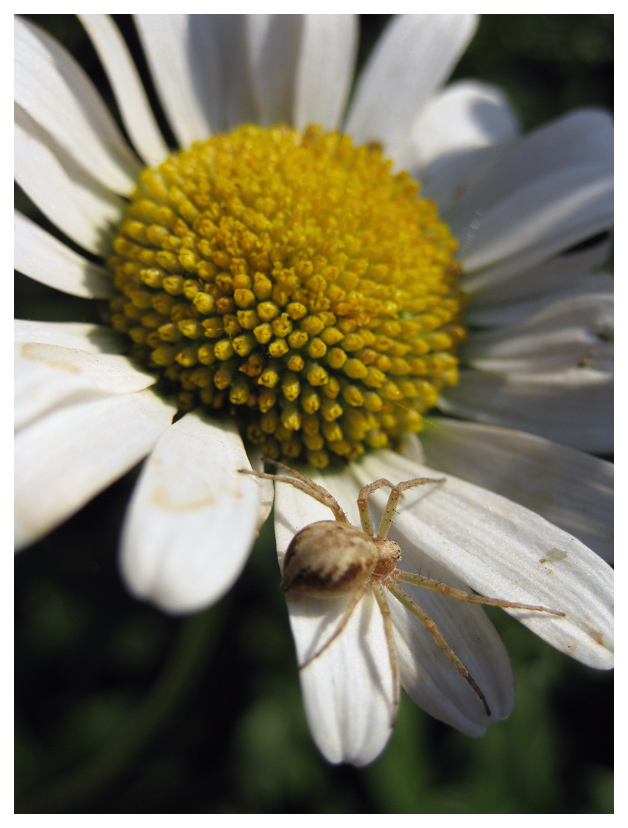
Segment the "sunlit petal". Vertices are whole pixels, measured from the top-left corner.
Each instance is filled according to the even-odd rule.
[[[126,582],[135,595],[148,599],[168,612],[192,612],[214,603],[234,584],[246,561],[256,533],[260,506],[260,489],[252,478],[238,473],[239,468],[250,468],[236,425],[214,422],[196,413],[189,413],[163,433],[145,465],[133,495],[123,530],[121,566]]]
[[[15,165],[15,179],[31,199],[60,230],[86,250],[96,254],[102,254],[105,239],[111,234],[122,215],[124,203],[119,197],[107,190],[77,166],[71,157],[63,153],[37,124],[17,106],[15,114],[14,135]]]
[[[384,32],[358,81],[355,94],[349,108],[345,129],[358,143],[383,142],[387,155],[395,156],[395,150],[404,143],[412,124],[432,94],[448,76],[475,32],[478,19],[473,15],[403,15],[393,20]]]
[[[607,561],[613,562],[613,464],[587,454],[524,432],[434,416],[430,417],[420,441],[425,455],[425,464],[469,481],[527,507],[577,538]]]
[[[85,170],[89,171],[102,185],[123,194],[131,191],[141,166],[118,130],[114,121],[88,76],[63,47],[37,27],[20,17],[15,17],[15,102],[52,137],[57,145]]]
[[[468,419],[525,431],[592,453],[607,454],[613,452],[613,374],[605,370],[599,371],[585,365],[556,373],[542,374],[514,374],[468,370],[461,371],[459,384],[443,391],[437,406],[444,412]]]
[[[33,543],[48,533],[131,468],[149,452],[160,434],[170,425],[175,409],[149,390],[133,394],[112,396],[58,409],[18,432],[15,439],[15,548],[19,549]]]
[[[56,239],[27,217],[16,211],[14,215],[14,265],[16,270],[44,284],[73,295],[91,298],[107,298],[113,296],[113,286],[110,272],[103,267],[87,260]]]
[[[125,355],[94,353],[60,345],[28,342],[15,345],[15,427],[20,428],[61,404],[67,405],[113,394],[127,394],[147,388],[155,382],[154,376],[133,366]]]
[[[90,38],[107,73],[126,128],[137,150],[147,164],[154,165],[168,155],[168,148],[159,130],[137,70],[122,36],[110,16],[102,14],[84,14],[78,15]]]

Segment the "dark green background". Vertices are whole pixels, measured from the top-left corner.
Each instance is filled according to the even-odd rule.
[[[429,718],[403,697],[396,730],[384,754],[366,769],[327,765],[313,746],[304,717],[285,604],[279,588],[271,525],[266,525],[244,573],[228,596],[205,614],[185,620],[168,617],[128,597],[117,572],[116,547],[124,510],[138,470],[107,490],[46,539],[20,555],[16,562],[16,808],[17,812],[126,813],[607,813],[613,810],[612,741],[612,674],[592,671],[557,653],[499,610],[489,612],[511,653],[518,684],[516,708],[509,720],[492,727],[482,740],[470,739]],[[613,17],[609,15],[500,15],[483,17],[477,36],[458,67],[455,77],[473,77],[503,86],[527,129],[580,105],[613,106]],[[93,303],[68,299],[19,276],[16,286],[16,315],[44,319],[95,319]],[[79,24],[70,15],[31,16],[61,40],[80,60],[109,99],[104,75]],[[362,17],[362,61],[388,16],[370,15]],[[128,16],[118,20],[132,47],[138,43]],[[18,205],[32,215],[38,215],[18,192]]]

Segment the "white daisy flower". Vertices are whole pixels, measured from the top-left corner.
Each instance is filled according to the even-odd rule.
[[[357,22],[351,15],[137,15],[136,26],[164,114],[182,152],[170,156],[125,43],[108,16],[80,16],[107,73],[129,141],[124,138],[87,75],[62,47],[32,24],[16,18],[15,117],[16,181],[42,212],[84,255],[16,213],[15,268],[34,279],[72,295],[110,301],[111,325],[16,322],[16,547],[23,548],[44,536],[141,459],[148,456],[126,515],[121,542],[122,571],[131,592],[170,612],[193,612],[221,598],[238,576],[272,500],[272,483],[237,474],[265,455],[307,461],[310,476],[331,491],[355,523],[359,488],[379,478],[447,477],[439,488],[405,493],[391,536],[400,542],[404,568],[483,595],[564,611],[564,619],[512,609],[520,621],[562,651],[598,669],[612,666],[611,567],[611,465],[588,454],[612,451],[612,279],[600,271],[613,221],[612,124],[606,113],[577,111],[523,137],[500,91],[474,81],[442,86],[476,30],[473,15],[399,16],[385,30],[349,98],[357,46]],[[401,686],[426,711],[474,736],[513,709],[514,685],[507,653],[482,608],[408,586],[482,689],[492,715],[417,621],[389,599]],[[319,748],[330,761],[365,764],[380,753],[390,733],[395,692],[384,626],[370,594],[361,599],[341,635],[300,673],[310,725]],[[336,625],[345,605],[288,596],[299,661]],[[299,528],[330,516],[324,505],[286,485],[277,485],[275,516],[280,557]],[[337,455],[350,463],[323,469]],[[391,450],[408,433],[401,453]]]

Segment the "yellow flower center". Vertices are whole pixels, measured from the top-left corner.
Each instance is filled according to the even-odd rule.
[[[418,185],[405,173],[394,174],[377,146],[354,146],[347,136],[310,127],[303,133],[281,126],[269,129],[248,125],[199,143],[166,159],[157,169],[144,169],[115,241],[110,263],[119,295],[111,301],[112,326],[130,336],[132,355],[144,361],[176,390],[180,412],[199,406],[240,419],[244,437],[272,458],[300,458],[322,468],[335,456],[353,460],[367,448],[393,445],[404,433],[420,431],[423,412],[435,405],[443,385],[457,382],[456,346],[465,334],[460,319],[462,296],[457,284],[460,268],[452,257],[457,245],[432,202],[418,197]]]

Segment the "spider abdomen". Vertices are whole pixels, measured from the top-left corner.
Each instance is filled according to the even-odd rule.
[[[321,521],[307,526],[295,535],[286,552],[281,588],[285,591],[295,591],[318,597],[332,597],[351,592],[367,582],[377,563],[378,551],[375,542],[359,528],[337,521]]]

